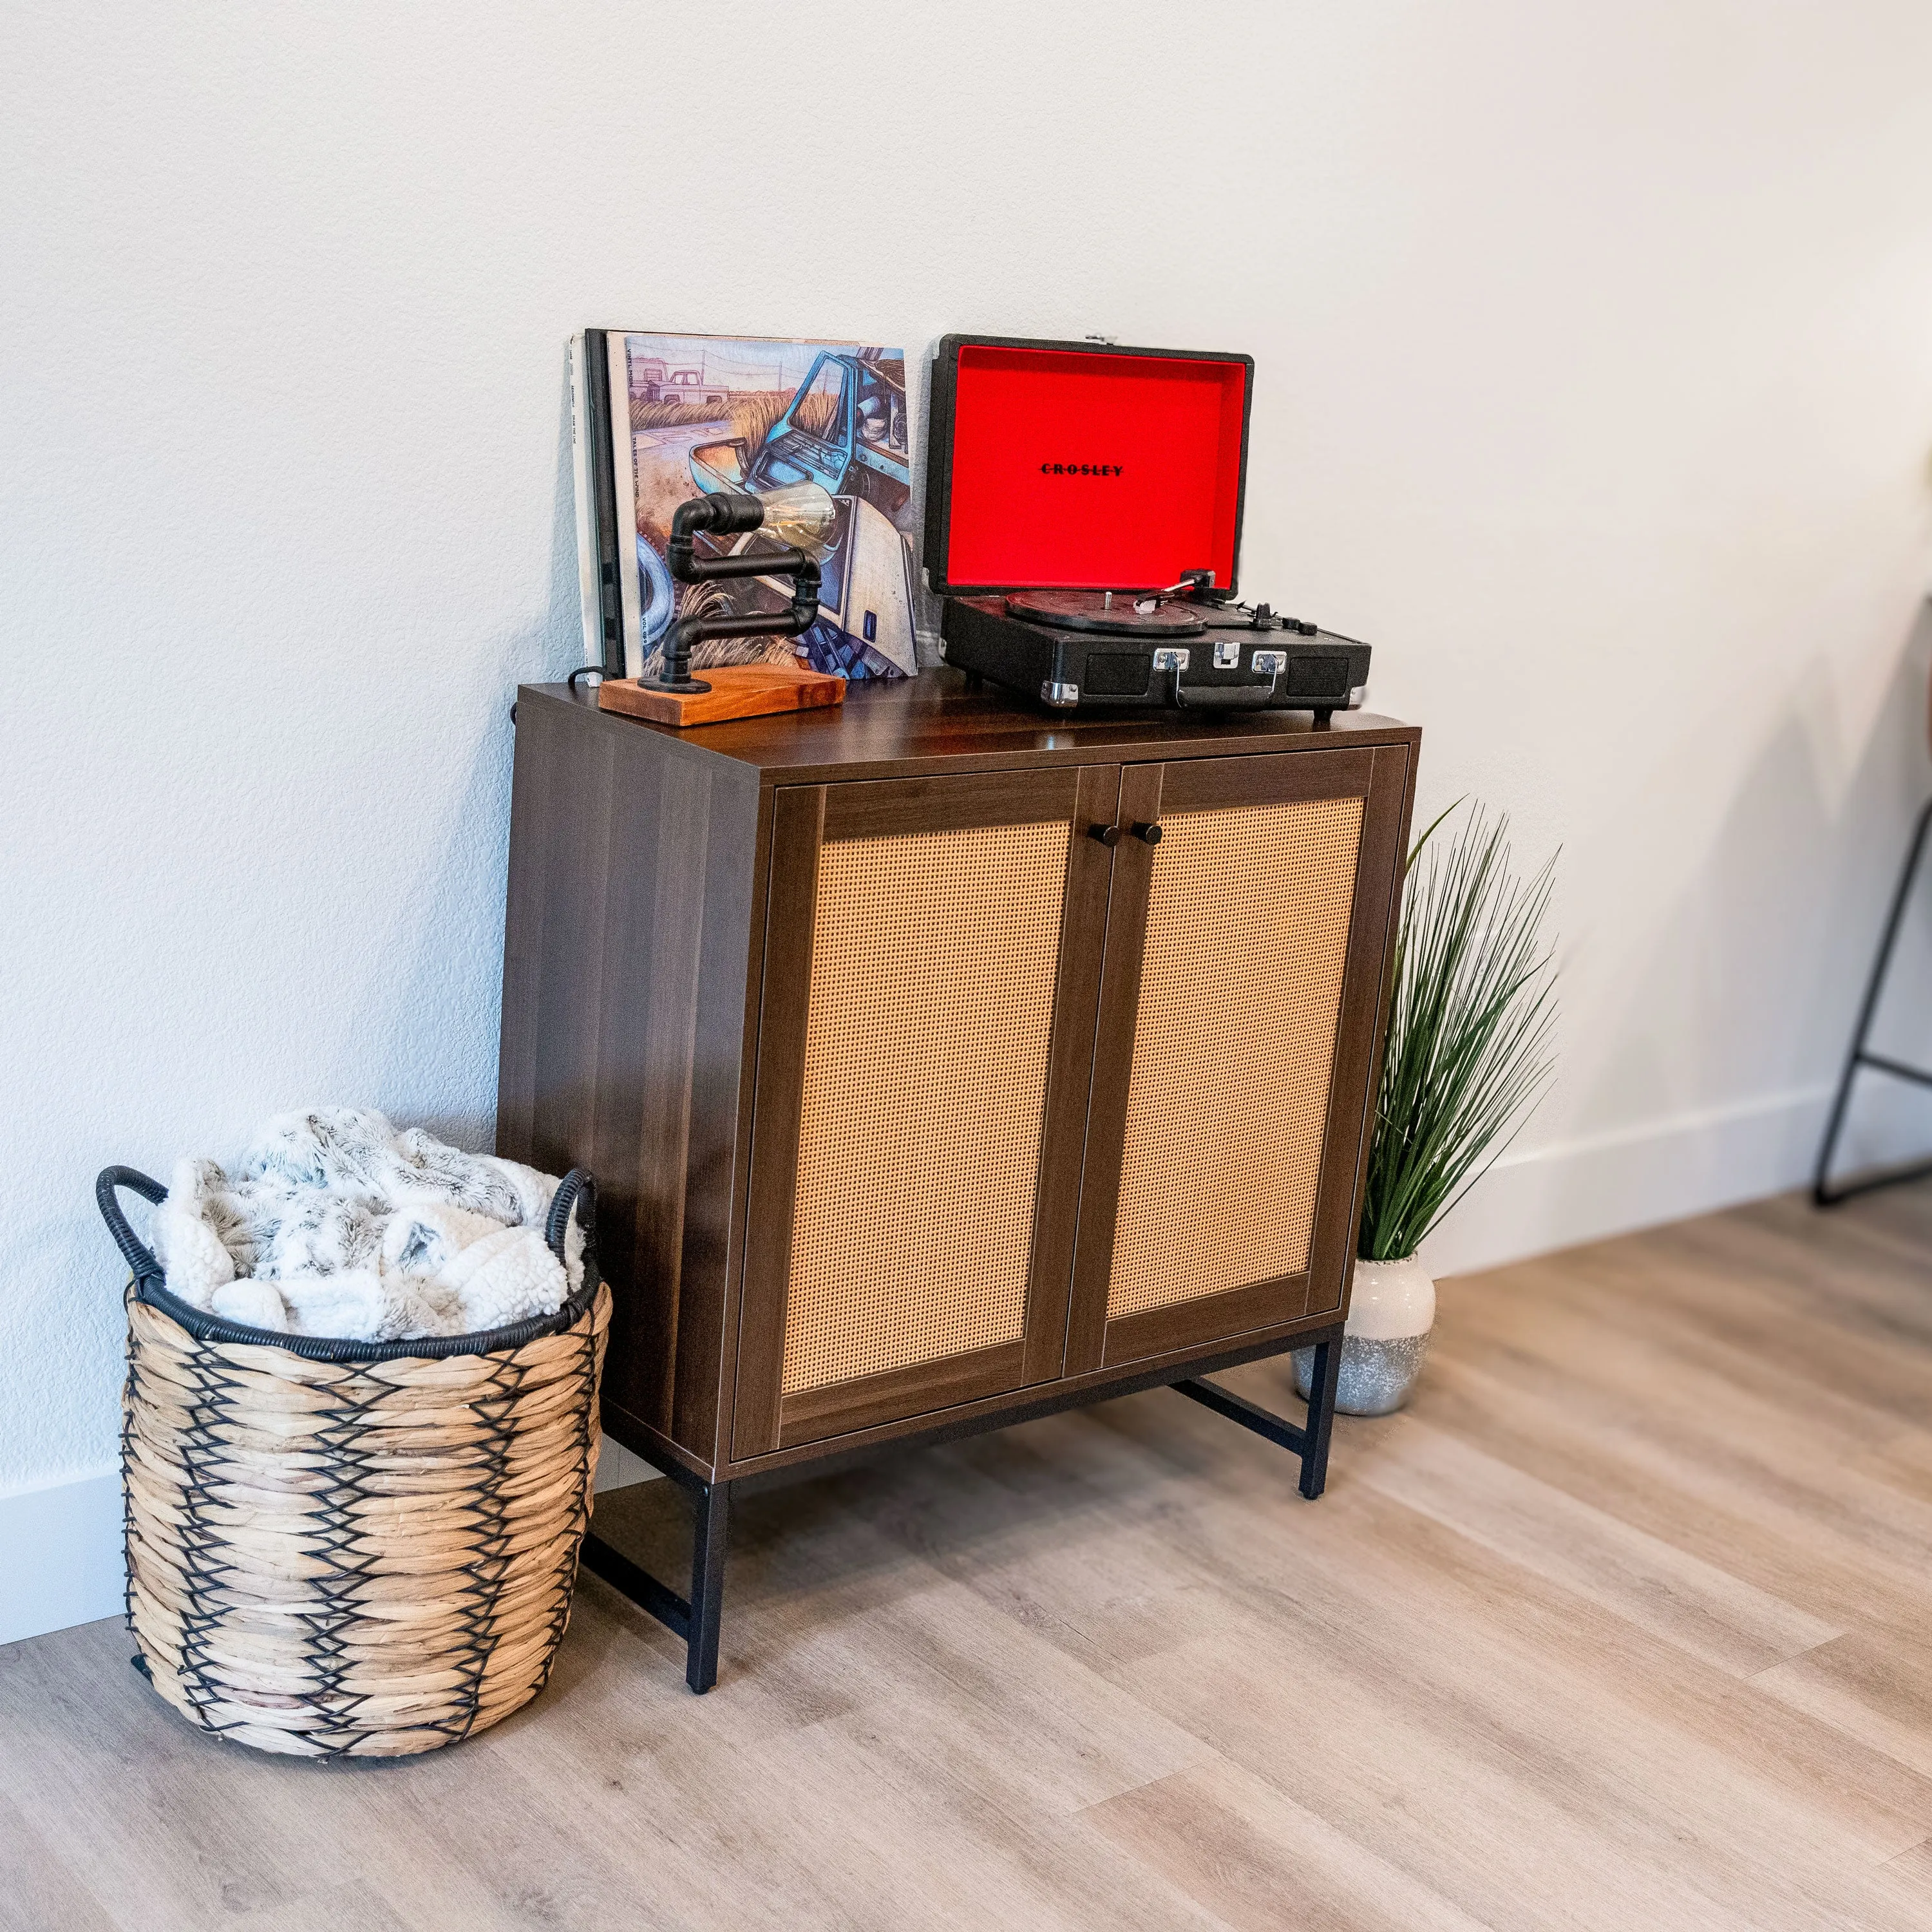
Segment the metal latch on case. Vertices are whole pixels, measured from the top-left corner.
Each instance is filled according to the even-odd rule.
[[[1242,646],[1238,640],[1216,640],[1213,646],[1213,664],[1216,669],[1238,669]]]
[[[1251,661],[1253,670],[1257,672],[1268,672],[1278,676],[1285,672],[1287,658],[1286,651],[1259,649],[1254,652]]]
[[[1190,650],[1185,647],[1165,646],[1156,649],[1153,655],[1153,668],[1156,671],[1166,670],[1177,672],[1187,670],[1190,662]]]

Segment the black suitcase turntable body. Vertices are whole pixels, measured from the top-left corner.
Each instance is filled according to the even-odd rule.
[[[924,547],[929,586],[944,598],[942,630],[948,662],[1064,710],[1172,706],[1210,710],[1306,709],[1324,722],[1334,710],[1360,706],[1366,692],[1370,646],[1235,601],[1253,359],[1242,356],[954,334],[940,339],[931,370]]]

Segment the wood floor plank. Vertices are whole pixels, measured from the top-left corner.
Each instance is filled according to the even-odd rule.
[[[1877,1448],[1858,1453],[1855,1465],[1861,1472],[1926,1503],[1932,1504],[1932,1426],[1900,1432]]]
[[[126,1631],[105,1622],[0,1652],[45,1669],[58,1695],[21,1706],[26,1679],[0,1668],[0,1734],[20,1749],[0,1751],[0,1789],[68,1858],[114,1924],[137,1932],[194,1932],[231,1921],[326,1924],[330,1909],[343,1909],[343,1858],[352,1852],[365,1894],[357,1906],[377,1925],[385,1907],[404,1926],[436,1928],[453,1922],[496,1932],[530,1925],[599,1928],[602,1905],[591,1888],[621,1891],[622,1872],[596,1842],[539,1837],[529,1828],[523,1791],[482,1752],[454,1751],[387,1763],[329,1765],[260,1754],[204,1737],[160,1702],[128,1667]],[[630,1922],[642,1928],[686,1922],[640,1900]]]
[[[1325,1518],[1301,1551],[1297,1588],[1300,1601],[1319,1592],[1320,1623],[1298,1612],[1295,1636],[1348,1619],[1348,1652],[1382,1655],[1400,1680],[1391,1702],[1414,1702],[1419,1720],[1432,1726],[1493,1695],[1505,1701],[1510,1732],[1521,1744],[1508,1764],[1570,1758],[1580,1737],[1592,1740],[1579,1770],[1611,1778],[1642,1795],[1624,1808],[1639,1814],[1679,1784],[1682,1794],[1656,1822],[1670,1829],[1709,1808],[1713,1834],[1724,1835],[1732,1799],[1748,1794],[1750,1828],[1772,1819],[1790,1846],[1806,1840],[1827,1850],[1849,1842],[1868,1857],[1884,1858],[1913,1840],[1932,1814],[1932,1782],[1864,1744],[1772,1705],[1757,1690],[1584,1596],[1542,1578],[1436,1522],[1386,1504],[1372,1492],[1353,1495],[1346,1526]],[[1262,1591],[1244,1600],[1270,1619],[1278,1615],[1276,1593]]]
[[[1674,1435],[1701,1434],[1720,1448],[1735,1440],[1796,1468],[1808,1450],[1816,1461],[1821,1445],[1879,1447],[1923,1417],[1912,1407],[1914,1372],[1894,1347],[1861,1342],[1856,1364],[1891,1384],[1897,1408],[1844,1392],[1816,1372],[1814,1358],[1802,1351],[1792,1360],[1771,1346],[1792,1323],[1754,1301],[1714,1321],[1710,1304],[1733,1287],[1700,1267],[1612,1268],[1600,1258],[1588,1276],[1550,1262],[1515,1270],[1516,1294],[1472,1297],[1467,1322],[1448,1330],[1452,1350],[1481,1349],[1485,1365],[1499,1375],[1532,1373],[1628,1412],[1651,1416]]]
[[[1432,1375],[1425,1414],[1430,1421],[1669,1543],[1700,1553],[1768,1594],[1842,1628],[1876,1622],[1909,1633],[1926,1616],[1925,1573],[1912,1552],[1920,1534],[1919,1506],[1902,1491],[1862,1480],[1852,1452],[1833,1462],[1829,1444],[1820,1446],[1820,1470],[1792,1469],[1784,1451],[1724,1441],[1706,1420],[1675,1427],[1659,1423],[1659,1409],[1634,1408],[1586,1384],[1493,1358],[1445,1350]],[[1887,1516],[1896,1518],[1897,1538],[1888,1534]]]
[[[662,1893],[681,1899],[699,1924],[798,1932],[806,1928],[1024,1925],[1213,1929],[1214,1922],[1177,1891],[1154,1885],[1064,1841],[1052,1814],[1029,1818],[1017,1799],[1028,1790],[1024,1735],[1009,1740],[1013,1792],[1003,1800],[972,1758],[970,1713],[948,1694],[962,1739],[958,1759],[936,1760],[923,1744],[939,1727],[886,1659],[875,1711],[846,1708],[819,1721],[776,1730],[754,1718],[762,1738],[754,1753],[743,1748],[732,1706],[717,1698],[701,1705],[664,1678],[638,1684],[616,1724],[604,1700],[572,1698],[566,1708],[513,1721],[478,1745],[514,1758],[529,1780],[532,1815],[620,1843],[646,1821],[654,1842],[640,1859]],[[704,1712],[704,1748],[694,1750],[679,1718],[693,1709]],[[687,1743],[666,1750],[651,1713],[659,1712]],[[874,1613],[867,1631],[890,1640]]]
[[[50,1846],[55,1846],[115,1924],[193,1927],[214,1924],[238,1912],[295,1906],[326,1880],[269,1840],[260,1823],[286,1785],[283,1768],[199,1736],[160,1702],[128,1666],[127,1634],[110,1622],[63,1631],[0,1652],[0,1730],[10,1748],[0,1751],[0,1790]],[[230,1801],[238,1781],[247,1787],[241,1804]]]
[[[989,1606],[1094,1670],[1104,1671],[1124,1657],[1166,1648],[1191,1629],[1212,1628],[1214,1592],[1206,1578],[1177,1562],[1172,1518],[1186,1506],[1199,1470],[1178,1463],[1155,1417],[1186,1425],[1185,1404],[1164,1393],[962,1444],[922,1467],[910,1468],[862,1504],[880,1529]],[[1291,1482],[1294,1465],[1276,1455],[1270,1478]]]
[[[0,1932],[115,1932],[114,1924],[79,1876],[50,1847],[11,1801],[0,1796]]]
[[[1932,1779],[1932,1648],[1908,1646],[1901,1640],[1854,1634],[1760,1673],[1756,1687],[1786,1705],[1854,1737]],[[1924,1634],[1932,1640],[1932,1622]]]
[[[1128,1666],[1124,1681],[1168,1715],[1184,1712],[1216,1750],[1372,1854],[1498,1932],[1562,1924],[1622,1932],[1626,1928],[1838,1930],[1849,1922],[1878,1932],[1923,1932],[1869,1880],[1887,1846],[1860,1847],[1747,1774],[1712,1780],[1712,1753],[1675,1749],[1686,1740],[1655,1732],[1636,1748],[1636,1725],[1601,1714],[1580,1725],[1574,1707],[1552,1708],[1546,1676],[1501,1667],[1492,1650],[1474,1646],[1464,1659],[1430,1658],[1417,1626],[1388,1630],[1368,1644],[1342,1634],[1282,1654],[1283,1624],[1258,1618],[1245,1628],[1232,1617],[1220,1638]]]
[[[1383,1432],[1358,1474],[1381,1493],[1435,1519],[1545,1579],[1577,1591],[1641,1627],[1739,1676],[1748,1676],[1832,1640],[1843,1628],[1805,1612],[1694,1556],[1412,1417]]]
[[[1170,1880],[1235,1932],[1483,1932],[1482,1924],[1263,1782],[1218,1758],[1102,1802],[1084,1813],[1084,1820],[1126,1856]]]
[[[734,1694],[693,1700],[674,1673],[626,1652],[648,1628],[600,1588],[579,1600],[600,1655],[591,1670],[559,1675],[562,1702],[478,1741],[478,1748],[512,1756],[543,1792],[572,1793],[601,1837],[620,1838],[640,1814],[674,1840],[655,1847],[651,1862],[674,1894],[698,1904],[700,1922],[777,1928],[851,1924],[854,1888],[868,1900],[866,1923],[974,1923],[972,1901],[1004,1898],[1040,1924],[1192,1924],[1200,1917],[1180,1894],[1149,1895],[1104,1868],[1070,1875],[1067,1848],[1042,1833],[1055,1817],[1200,1755],[1195,1740],[985,1609],[975,1598],[874,1534],[858,1497],[828,1517],[823,1539],[771,1535],[754,1519],[740,1588],[746,1636]],[[914,1844],[945,1870],[916,1896],[904,1892],[889,1852]],[[836,1845],[837,1858],[800,1860],[798,1846]],[[757,1798],[747,1804],[746,1766],[757,1766]]]
[[[398,1916],[376,1892],[358,1880],[332,1887],[296,1900],[230,1914],[220,1922],[224,1932],[407,1932],[410,1922]]]
[[[330,1766],[267,1758],[201,1737],[128,1669],[125,1631],[105,1623],[0,1649],[0,1932],[202,1932],[220,1924],[296,1932],[882,1932],[1014,1926],[1056,1932],[1924,1932],[1932,1922],[1932,1185],[1820,1214],[1787,1198],[1444,1284],[1432,1360],[1408,1413],[1338,1424],[1328,1495],[1303,1503],[1292,1458],[1164,1390],[747,1498],[735,1510],[719,1688],[692,1699],[670,1634],[588,1578],[548,1690],[531,1708],[462,1747],[414,1761]],[[670,1576],[688,1560],[688,1503],[660,1483],[602,1498],[599,1528]],[[1231,1388],[1292,1413],[1285,1363],[1231,1371]]]

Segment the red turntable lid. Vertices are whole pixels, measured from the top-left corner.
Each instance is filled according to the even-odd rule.
[[[949,334],[940,341],[933,367],[926,448],[926,563],[932,590],[950,595],[1024,588],[1149,589],[1178,583],[1185,571],[1211,569],[1216,588],[1236,588],[1253,362],[1250,356]]]

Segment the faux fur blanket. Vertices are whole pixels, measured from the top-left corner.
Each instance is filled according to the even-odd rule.
[[[416,1128],[398,1132],[379,1112],[323,1108],[275,1118],[232,1172],[208,1158],[181,1160],[153,1221],[153,1243],[172,1294],[200,1310],[266,1329],[346,1340],[382,1341],[478,1332],[556,1310],[582,1281],[582,1238],[573,1218],[562,1267],[545,1244],[543,1226],[559,1180],[510,1161],[464,1153]]]

